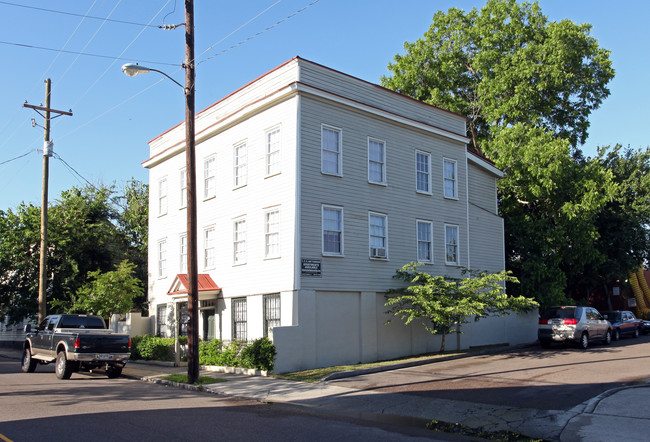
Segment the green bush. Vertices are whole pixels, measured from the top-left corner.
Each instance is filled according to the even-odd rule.
[[[199,345],[199,365],[213,365],[250,368],[271,371],[273,368],[273,362],[276,351],[275,347],[268,338],[261,338],[246,346],[239,342],[234,341],[226,345],[221,341],[217,339],[209,341],[202,341]]]
[[[242,353],[243,365],[249,367],[269,371],[273,371],[274,362],[274,358],[276,354],[276,350],[274,345],[267,337],[263,337],[256,340],[251,344],[243,348]]]
[[[170,338],[165,338],[147,335],[145,335],[132,337],[131,359],[155,360],[166,361],[174,361],[174,356],[173,350],[174,348],[174,339]]]

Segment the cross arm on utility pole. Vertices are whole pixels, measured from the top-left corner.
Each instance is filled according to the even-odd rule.
[[[39,110],[42,111],[54,113],[61,115],[72,116],[73,114],[71,110],[67,111],[57,110],[46,107],[34,105],[31,105],[26,102],[22,105],[24,106],[22,107],[29,108],[39,111]]]

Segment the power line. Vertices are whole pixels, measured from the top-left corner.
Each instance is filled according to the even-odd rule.
[[[114,60],[121,60],[134,61],[133,58],[119,57],[96,54],[87,53],[81,52],[50,48],[38,46],[12,42],[0,41],[0,44],[17,46],[18,47],[23,47],[33,49],[45,50],[47,51],[65,53],[77,55],[89,56],[99,58],[109,59]],[[169,63],[145,60],[134,60],[140,63],[147,64],[161,65],[178,67],[180,65],[177,63]]]
[[[110,19],[102,17],[92,16],[49,9],[37,7],[12,3],[3,1],[0,1],[0,4],[17,7],[42,11],[52,13],[72,16],[105,21],[124,24],[156,28],[160,28],[163,26],[156,25],[144,24],[133,22],[120,20]]]
[[[14,161],[24,157],[38,150],[30,150],[22,155],[15,157],[11,159],[0,162],[0,165],[3,165]]]

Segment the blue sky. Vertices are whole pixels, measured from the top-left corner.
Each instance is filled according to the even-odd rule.
[[[41,191],[43,128],[31,126],[32,117],[42,126],[43,118],[23,105],[24,100],[36,105],[44,103],[46,77],[52,80],[52,109],[73,110],[73,117],[63,116],[52,121],[51,136],[56,156],[50,160],[50,200],[56,199],[62,191],[88,182],[121,185],[132,177],[148,183],[148,173],[140,164],[148,157],[148,141],[184,120],[184,100],[181,88],[156,73],[128,78],[119,69],[125,62],[136,62],[164,71],[183,84],[185,76],[180,66],[184,58],[184,30],[159,30],[155,25],[183,23],[183,0],[61,0],[57,1],[11,0],[1,1],[0,54],[4,66],[0,71],[0,211],[15,207],[22,202],[40,205]],[[430,26],[434,12],[454,6],[467,10],[484,5],[484,1],[418,0],[345,0],[260,0],[240,1],[195,0],[197,75],[196,109],[200,110],[296,55],[377,84],[395,54],[402,52],[404,42],[419,39]],[[593,25],[592,34],[603,48],[610,50],[617,77],[609,84],[611,95],[591,117],[590,137],[582,148],[587,155],[595,155],[596,146],[621,144],[635,148],[648,146],[646,117],[640,105],[650,101],[646,79],[650,63],[646,47],[650,37],[650,3],[640,0],[614,3],[603,0],[540,0],[542,11],[553,21],[565,19]],[[130,22],[117,23],[82,17],[86,15]],[[60,14],[32,8],[55,10],[77,15]],[[78,55],[57,50],[90,54]]]

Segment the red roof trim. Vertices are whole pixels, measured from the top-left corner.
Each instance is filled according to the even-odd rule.
[[[177,274],[167,294],[172,295],[186,293],[188,292],[188,274]],[[212,291],[220,291],[221,289],[208,274],[198,274],[198,280],[197,280],[199,292]],[[180,282],[184,288],[184,290],[172,291],[176,285],[176,281]]]

